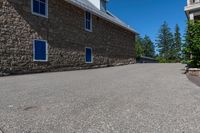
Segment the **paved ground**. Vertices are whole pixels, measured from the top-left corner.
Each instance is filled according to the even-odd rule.
[[[200,88],[188,80],[186,76],[182,74],[184,66],[180,64],[139,64],[133,65],[100,69],[68,72],[52,73],[6,77],[0,78],[0,129],[5,133],[146,133],[196,133],[200,132]]]

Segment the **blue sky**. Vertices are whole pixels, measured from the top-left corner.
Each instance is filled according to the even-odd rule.
[[[187,19],[184,12],[184,7],[186,4],[186,0],[110,0],[108,7],[111,12],[136,30],[141,34],[141,36],[147,35],[155,42],[160,26],[165,21],[168,23],[172,31],[174,31],[175,25],[179,24],[181,31],[181,32],[183,36],[185,32]]]

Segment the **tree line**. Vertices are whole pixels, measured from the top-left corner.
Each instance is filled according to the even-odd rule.
[[[136,50],[137,58],[141,58],[139,57],[144,56],[155,58],[160,62],[162,63],[175,62],[180,62],[182,58],[182,47],[183,45],[180,32],[180,28],[179,28],[178,24],[176,24],[174,32],[172,32],[167,22],[164,22],[161,26],[159,30],[157,38],[155,41],[156,43],[154,44],[152,40],[151,40],[149,36],[145,35],[143,39],[141,36],[137,36],[136,41]],[[157,49],[157,53],[156,51]]]

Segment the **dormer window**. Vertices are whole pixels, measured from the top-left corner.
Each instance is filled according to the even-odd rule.
[[[32,7],[32,14],[44,17],[48,17],[48,0],[31,0],[32,5],[31,3]]]
[[[188,0],[188,5],[195,4],[200,2],[200,0]]]
[[[97,8],[102,11],[105,12],[107,11],[107,3],[110,1],[108,0],[87,0]]]
[[[88,31],[92,32],[92,14],[90,12],[86,11],[85,14],[85,30]]]
[[[106,3],[107,5],[106,0],[100,0],[100,10],[102,11],[106,11],[107,10],[106,7],[107,9],[106,5]]]

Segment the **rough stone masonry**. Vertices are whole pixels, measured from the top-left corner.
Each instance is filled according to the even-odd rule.
[[[31,0],[0,0],[0,75],[9,74],[29,73],[54,71],[100,67],[107,66],[113,66],[121,64],[126,64],[135,63],[135,50],[134,46],[135,38],[135,34],[125,29],[94,15],[92,16],[93,22],[93,32],[86,32],[84,28],[84,10],[70,4],[63,0],[49,0],[48,5],[48,18],[41,17],[31,14]],[[43,39],[48,41],[48,62],[37,62],[33,61],[33,39]],[[89,64],[85,63],[85,47],[91,47],[93,50],[94,62]]]

